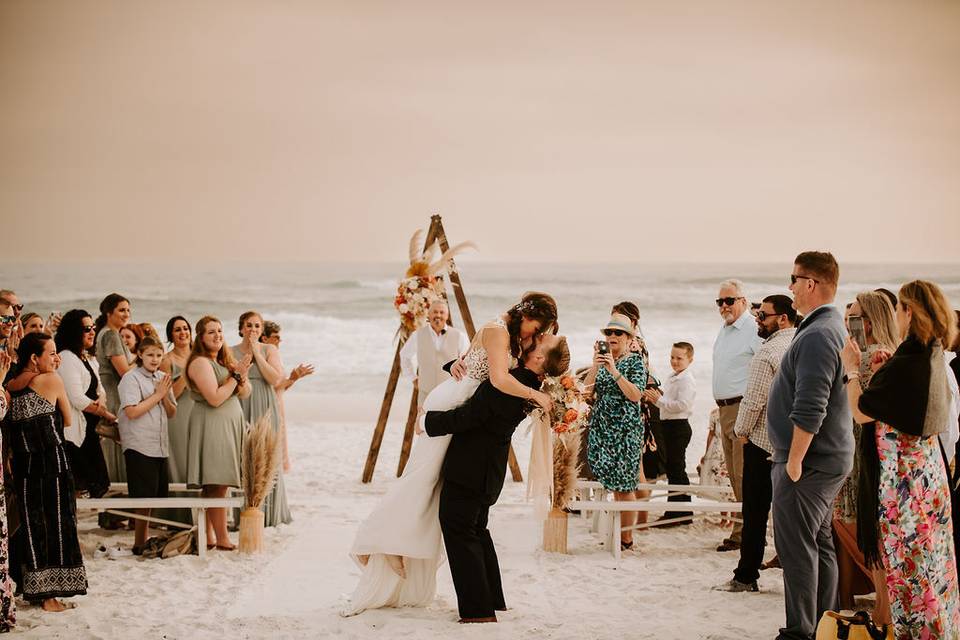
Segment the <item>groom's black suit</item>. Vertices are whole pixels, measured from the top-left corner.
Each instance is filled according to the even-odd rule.
[[[497,557],[487,526],[489,509],[498,499],[504,482],[512,434],[525,415],[526,400],[500,392],[488,380],[480,385],[472,398],[458,408],[441,412],[427,412],[425,420],[425,430],[430,436],[453,435],[442,468],[443,486],[440,497],[439,517],[450,568],[458,600],[459,615],[463,619],[488,618],[495,616],[495,610],[505,610],[505,604]],[[521,367],[510,372],[516,379],[527,386],[537,389],[540,384],[539,376]]]

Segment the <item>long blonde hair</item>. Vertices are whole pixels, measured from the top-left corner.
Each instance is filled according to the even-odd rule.
[[[910,309],[912,313],[908,334],[914,337],[926,346],[935,340],[939,340],[944,349],[948,349],[953,344],[957,334],[956,316],[939,286],[929,281],[916,280],[903,285],[898,294],[899,305]]]
[[[882,293],[874,291],[866,291],[856,295],[856,300],[861,310],[861,315],[871,322],[871,336],[878,345],[892,353],[896,350],[900,343],[899,335],[895,315],[895,311],[888,298]]]

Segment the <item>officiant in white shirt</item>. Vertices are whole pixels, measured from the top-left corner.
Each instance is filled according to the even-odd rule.
[[[449,317],[449,306],[444,300],[438,300],[432,304],[428,312],[428,323],[413,333],[405,343],[400,352],[401,371],[404,376],[418,382],[418,408],[422,406],[425,399],[437,385],[449,378],[449,374],[442,369],[443,365],[466,353],[469,348],[469,341],[463,331],[447,325]]]

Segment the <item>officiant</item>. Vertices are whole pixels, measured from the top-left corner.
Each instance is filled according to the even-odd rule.
[[[469,342],[463,331],[448,325],[449,309],[447,302],[441,299],[432,303],[428,312],[428,323],[411,334],[402,348],[400,354],[401,370],[404,376],[418,382],[418,408],[422,407],[424,400],[436,386],[450,377],[448,373],[442,369],[443,365],[466,353],[469,348]]]

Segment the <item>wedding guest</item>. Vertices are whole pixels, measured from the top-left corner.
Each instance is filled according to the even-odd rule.
[[[659,408],[663,435],[662,446],[665,452],[668,483],[672,485],[690,485],[686,470],[686,450],[692,436],[692,429],[689,422],[696,397],[696,382],[689,368],[693,361],[694,351],[693,345],[687,342],[675,342],[672,347],[670,362],[674,373],[663,380],[663,391],[650,389],[644,391],[644,399],[654,404]],[[667,521],[663,526],[689,525],[692,521],[692,511],[672,511],[664,513],[660,520]],[[683,495],[669,495],[668,502],[690,502],[692,497],[688,494]],[[674,521],[680,517],[684,520]]]
[[[418,408],[422,407],[423,401],[437,385],[450,377],[442,368],[444,364],[457,359],[469,350],[469,341],[465,333],[447,324],[449,317],[449,307],[445,300],[437,300],[431,304],[427,315],[428,323],[411,334],[402,347],[400,354],[401,371],[406,378],[416,381],[418,390]]]
[[[284,378],[275,387],[280,417],[283,453],[283,472],[288,473],[291,469],[287,433],[284,396],[285,392],[299,380],[314,373],[314,365],[302,363],[290,371],[289,375],[284,374]],[[277,348],[279,358],[280,358],[279,349],[281,341],[281,328],[278,323],[270,321],[264,321],[264,329],[260,339],[263,343],[272,345]],[[281,371],[285,372],[281,358]]]
[[[241,315],[239,321],[239,334],[242,339],[241,343],[231,348],[233,359],[239,361],[247,357],[252,358],[248,374],[251,393],[241,400],[244,418],[249,423],[254,424],[265,415],[270,419],[274,431],[279,432],[281,423],[277,398],[274,387],[282,382],[284,377],[278,350],[271,345],[259,342],[263,327],[262,317],[258,312],[248,311]],[[282,469],[278,473],[273,489],[264,501],[265,526],[275,526],[280,523],[289,524],[292,520],[287,501]]]
[[[943,345],[952,345],[957,333],[954,316],[939,286],[919,279],[901,286],[895,316],[902,341],[893,354],[881,350],[871,361],[876,370],[865,390],[859,383],[861,359],[860,346],[849,338],[842,353],[847,395],[854,419],[862,425],[861,442],[862,465],[857,516],[858,534],[866,563],[872,567],[881,559],[887,574],[887,584],[895,638],[951,638],[960,636],[960,603],[951,517],[948,477],[937,436],[944,428],[952,404],[944,362]]]
[[[64,314],[55,341],[61,362],[57,372],[63,382],[72,409],[71,426],[64,430],[64,446],[68,456],[76,490],[89,493],[94,498],[102,497],[110,487],[110,479],[96,427],[101,419],[111,423],[116,422],[116,416],[106,408],[105,392],[98,375],[99,365],[96,359],[89,356],[87,352],[93,346],[95,326],[92,318],[85,310],[73,309]]]
[[[589,463],[597,478],[607,490],[612,491],[616,501],[635,501],[640,468],[644,428],[639,403],[647,381],[647,372],[642,357],[629,351],[629,342],[637,335],[628,317],[621,314],[613,314],[603,331],[610,353],[600,353],[595,344],[594,362],[584,381],[588,389],[592,387],[595,399],[590,419],[588,454]],[[621,533],[621,546],[624,550],[633,548],[633,528],[637,520],[636,512],[625,512],[623,520],[624,529]]]
[[[168,470],[169,442],[166,422],[175,415],[177,406],[172,391],[172,377],[158,371],[164,355],[162,343],[153,336],[145,336],[140,342],[137,354],[137,367],[127,372],[121,380],[118,390],[120,398],[119,428],[128,479],[128,493],[131,498],[167,498],[169,481]],[[136,519],[133,555],[140,555],[148,535],[148,520]],[[139,514],[149,517],[151,509],[138,509]]]
[[[742,501],[743,446],[733,433],[742,397],[746,390],[750,361],[759,349],[761,341],[757,334],[753,316],[748,312],[750,305],[744,294],[742,281],[732,279],[721,283],[716,304],[724,323],[716,339],[713,350],[713,373],[712,383],[714,398],[720,410],[720,417],[724,457],[736,501]],[[727,551],[740,549],[742,524],[735,521],[732,533],[717,546],[717,551]]]
[[[658,450],[658,442],[663,439],[660,430],[660,412],[655,404],[642,399],[640,403],[641,415],[644,426],[644,441],[638,480],[638,484],[647,484],[649,476],[655,483],[659,475],[666,473],[666,458],[662,451]],[[640,325],[640,314],[638,306],[630,301],[622,301],[612,307],[611,314],[619,313],[625,315],[629,320],[636,334],[629,344],[629,350],[642,358],[647,374],[646,390],[660,390],[660,383],[653,373],[649,355]],[[656,461],[653,473],[648,476],[646,470],[648,451]],[[637,499],[648,499],[651,491],[644,489],[634,492]],[[647,523],[648,512],[637,512],[637,523]],[[582,436],[582,450],[586,450],[588,439],[588,432]]]
[[[738,414],[734,434],[741,439],[744,463],[742,485],[743,505],[742,509],[743,523],[739,563],[731,580],[714,588],[721,591],[740,592],[758,592],[759,573],[762,567],[772,495],[771,475],[772,465],[769,458],[773,451],[766,428],[766,412],[770,386],[778,371],[782,360],[795,334],[796,312],[789,297],[784,295],[771,295],[763,299],[755,315],[758,335],[764,342],[751,361],[747,386]]]
[[[144,335],[142,328],[139,325],[130,323],[123,326],[119,332],[123,342],[130,354],[130,364],[134,363],[139,349],[139,344]]]
[[[13,305],[8,302],[3,298],[0,298],[0,352],[6,353],[12,362],[16,363],[16,349],[19,343],[19,335],[17,329],[17,317],[15,313]]]
[[[11,566],[11,572],[27,601],[41,605],[45,611],[58,612],[71,607],[57,598],[86,594],[87,580],[77,533],[74,485],[60,435],[61,430],[71,425],[72,412],[61,378],[55,374],[58,359],[53,338],[44,334],[33,333],[25,336],[19,345],[17,372],[8,386],[11,396],[10,416],[7,421],[8,445],[12,453],[12,472],[16,489],[18,514],[22,523],[13,543],[19,547],[12,555],[19,566]]]
[[[832,526],[837,549],[838,579],[838,597],[840,608],[853,609],[855,605],[854,595],[876,592],[876,601],[872,615],[875,624],[891,624],[891,617],[886,585],[886,573],[880,568],[868,568],[857,542],[857,499],[861,472],[862,428],[854,419],[853,432],[856,444],[852,469],[842,485],[835,502]],[[894,353],[900,342],[899,330],[896,324],[894,308],[881,290],[860,293],[854,302],[849,305],[846,320],[848,327],[850,317],[862,319],[865,341],[861,348],[858,382],[864,390],[868,387],[872,376],[871,362],[878,352]],[[876,446],[872,439],[868,446]]]
[[[187,376],[183,375],[191,352],[192,338],[192,331],[188,321],[182,316],[177,315],[169,319],[165,328],[167,342],[173,346],[165,355],[161,364],[161,370],[170,376],[173,382],[172,390],[177,406],[176,414],[168,419],[168,430],[170,447],[168,460],[170,483],[186,483],[187,474],[186,470],[188,453],[189,418],[193,405],[193,399],[187,386]]]
[[[38,314],[34,312],[26,312],[21,317],[21,322],[23,326],[24,334],[33,333],[44,333],[44,322],[42,317]]]
[[[732,489],[729,484],[729,477],[725,466],[720,438],[721,438],[721,428],[719,420],[719,408],[715,407],[709,413],[707,437],[704,453],[697,466],[697,471],[701,486],[722,487],[730,489],[727,499],[732,498]],[[720,527],[732,526],[731,513],[727,512],[721,512]]]
[[[202,496],[218,498],[225,497],[228,487],[240,487],[240,459],[245,423],[240,399],[249,396],[251,390],[247,375],[252,358],[247,356],[239,362],[235,362],[230,351],[225,345],[220,321],[213,316],[203,316],[196,325],[196,337],[187,365],[187,376],[194,402],[189,425],[187,483],[190,488],[202,488]],[[207,529],[210,548],[232,550],[236,547],[229,541],[225,508],[208,509]]]
[[[846,403],[840,354],[846,335],[842,314],[834,304],[839,277],[839,267],[831,253],[805,252],[796,256],[789,289],[794,293],[794,309],[805,316],[782,360],[769,392],[767,410],[768,434],[773,447],[772,498],[776,550],[783,569],[786,624],[780,631],[779,638],[811,638],[824,611],[837,608],[837,565],[831,529],[832,507],[839,489],[852,466],[853,444],[849,408]]]
[[[99,366],[99,374],[106,396],[106,408],[112,415],[117,415],[119,408],[118,386],[121,378],[131,369],[131,353],[119,332],[128,324],[131,313],[130,302],[120,294],[111,293],[102,300],[99,306],[100,313],[95,322],[97,334],[93,350]],[[121,447],[118,442],[108,437],[101,439],[104,456],[111,482],[126,482],[125,465]],[[104,525],[114,526],[117,519],[101,513],[100,523]]]
[[[0,633],[11,631],[16,625],[16,604],[14,594],[15,588],[9,572],[9,537],[7,515],[5,483],[4,473],[0,470]],[[0,350],[0,381],[5,379],[11,365],[11,358],[5,350]],[[7,390],[0,385],[0,424],[6,416],[10,400]],[[0,451],[7,450],[2,441],[2,433],[0,433]]]

